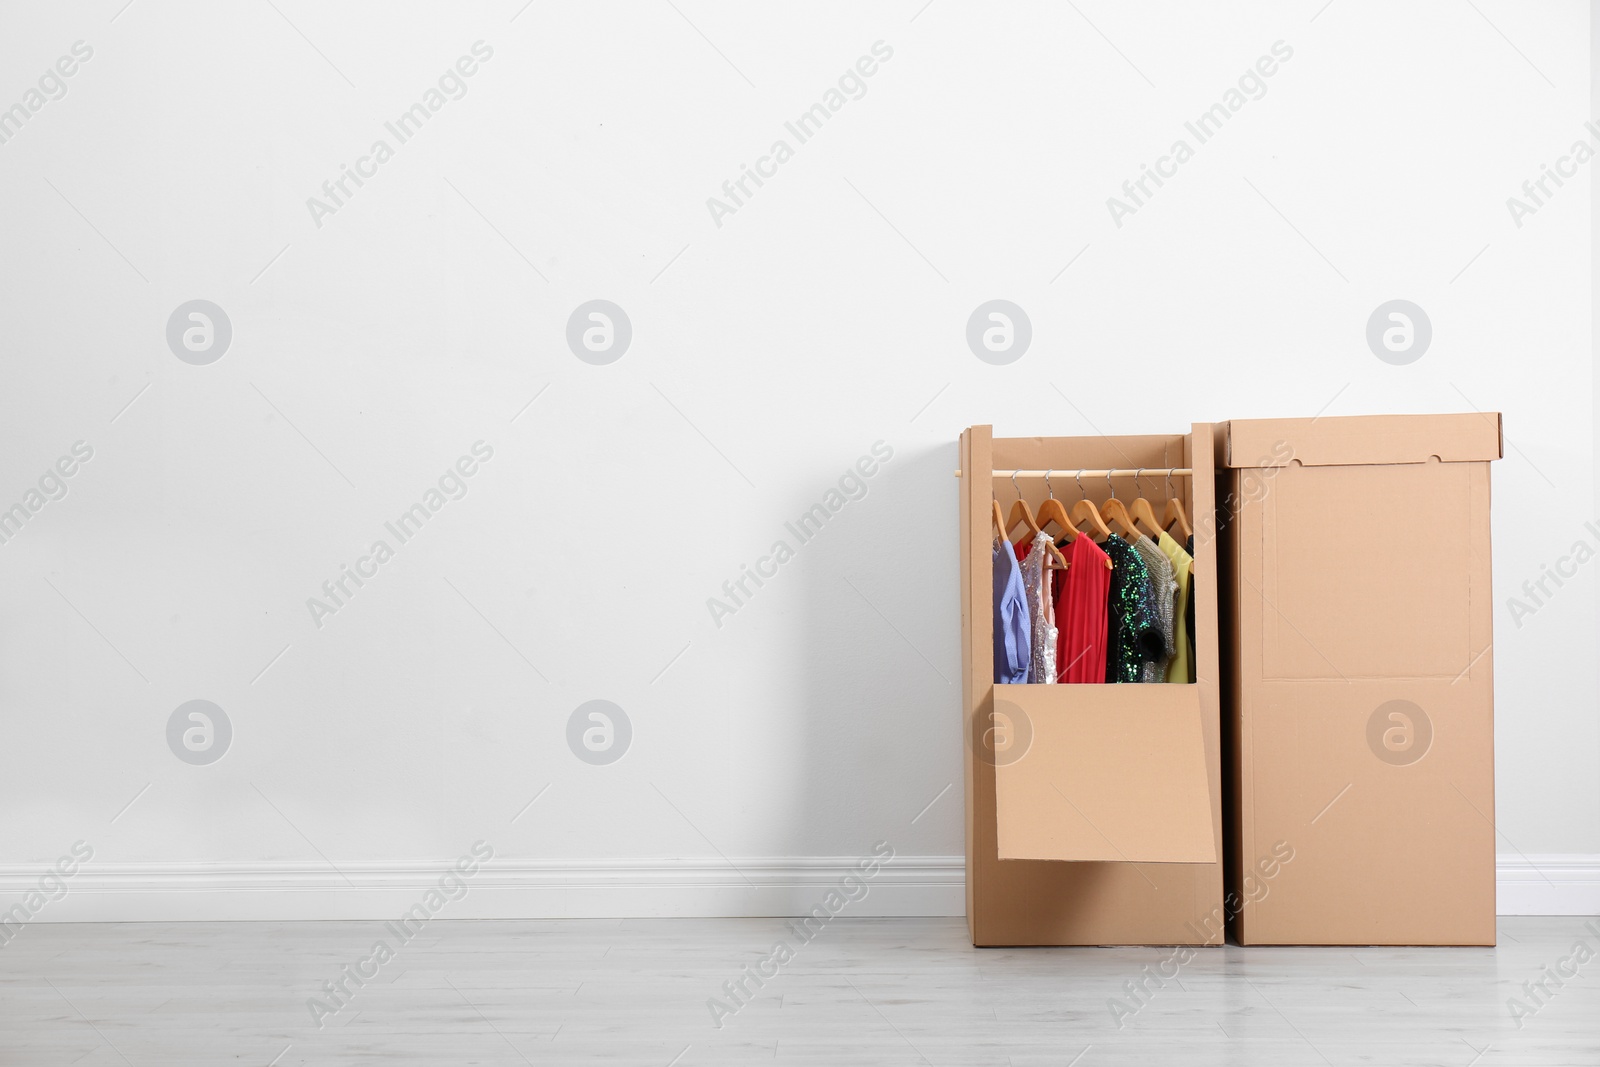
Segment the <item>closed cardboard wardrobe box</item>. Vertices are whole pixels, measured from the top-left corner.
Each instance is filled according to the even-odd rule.
[[[1223,895],[1221,738],[1215,547],[1196,541],[1194,580],[1196,677],[1191,684],[995,684],[993,652],[991,501],[1000,500],[1008,512],[1019,491],[1036,510],[1050,491],[1039,476],[1012,482],[1002,471],[1053,471],[1053,494],[1069,503],[1086,495],[1098,503],[1111,493],[1106,474],[1079,487],[1075,470],[1131,468],[1112,480],[1121,499],[1164,491],[1164,468],[1193,470],[1172,480],[1190,515],[1209,514],[1213,506],[1215,430],[1197,423],[1187,435],[994,438],[990,426],[972,426],[962,434],[960,484],[967,916],[973,945],[1219,945],[1224,940],[1227,912]],[[1136,487],[1138,467],[1150,472]]]
[[[1496,937],[1489,462],[1502,456],[1499,414],[1474,414],[1233,421],[1219,426],[1218,555],[1221,561],[1228,890],[1243,902],[1233,916],[1232,933],[1241,944],[1493,945]]]

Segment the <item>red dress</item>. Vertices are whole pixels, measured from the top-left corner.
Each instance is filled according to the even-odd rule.
[[[1081,534],[1062,550],[1070,565],[1064,576],[1058,575],[1056,610],[1058,633],[1057,663],[1058,681],[1062,683],[1105,683],[1108,631],[1107,602],[1111,573],[1106,564],[1109,556],[1087,536]]]

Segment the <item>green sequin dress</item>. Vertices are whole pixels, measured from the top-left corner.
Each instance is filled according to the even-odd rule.
[[[1151,577],[1137,551],[1120,536],[1114,534],[1099,545],[1111,559],[1113,564],[1108,601],[1107,683],[1136,683],[1141,681],[1146,665],[1160,660],[1165,652],[1165,641],[1161,627],[1159,610]]]

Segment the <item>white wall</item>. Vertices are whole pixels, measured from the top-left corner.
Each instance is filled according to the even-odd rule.
[[[0,107],[17,102],[80,39],[94,53],[0,150],[4,391],[0,395],[0,507],[13,504],[80,439],[94,454],[0,551],[0,863],[11,887],[82,839],[95,854],[51,917],[380,914],[480,838],[495,847],[498,888],[457,913],[727,912],[809,903],[844,866],[887,839],[903,864],[868,910],[958,912],[962,906],[954,441],[963,425],[991,421],[1002,435],[1170,432],[1228,417],[1500,409],[1508,454],[1495,468],[1499,829],[1526,910],[1553,907],[1539,865],[1560,866],[1569,896],[1600,877],[1595,566],[1515,626],[1506,601],[1595,519],[1587,172],[1516,227],[1505,201],[1582,136],[1589,97],[1588,14],[1583,3],[1255,3],[1138,11],[1115,3],[742,6],[712,3],[218,4],[107,0],[9,9],[0,19]],[[867,489],[719,628],[706,601],[757,559],[878,440],[894,450]],[[1293,56],[1138,212],[1114,224],[1106,200],[1155,160],[1280,40]],[[1389,366],[1366,347],[1367,316],[1395,297],[1425,308],[1435,339],[1415,364]],[[966,347],[967,316],[994,297],[1026,309],[1034,340],[1019,362],[992,367]],[[567,748],[568,716],[593,698],[625,708],[634,734],[624,759],[590,767]],[[590,366],[567,349],[568,315],[596,297],[625,308],[634,338],[616,363]],[[167,747],[168,717],[193,698],[224,708],[234,735],[220,762],[192,767]],[[222,307],[234,334],[222,359],[191,366],[168,349],[168,316],[197,297]],[[494,457],[404,546],[383,529],[480,440]],[[480,40],[494,53],[408,144],[384,129]],[[881,40],[893,54],[807,144],[784,129]],[[319,628],[306,600],[381,537],[396,556]],[[706,201],[783,137],[795,152],[736,212],[714,221]],[[334,213],[315,220],[306,202],[383,137],[396,152]]]

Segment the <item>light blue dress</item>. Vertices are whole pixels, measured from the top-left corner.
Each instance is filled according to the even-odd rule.
[[[1011,543],[1003,538],[993,550],[993,591],[994,613],[993,642],[996,683],[1024,684],[1028,682],[1031,644],[1031,625],[1021,570]]]

